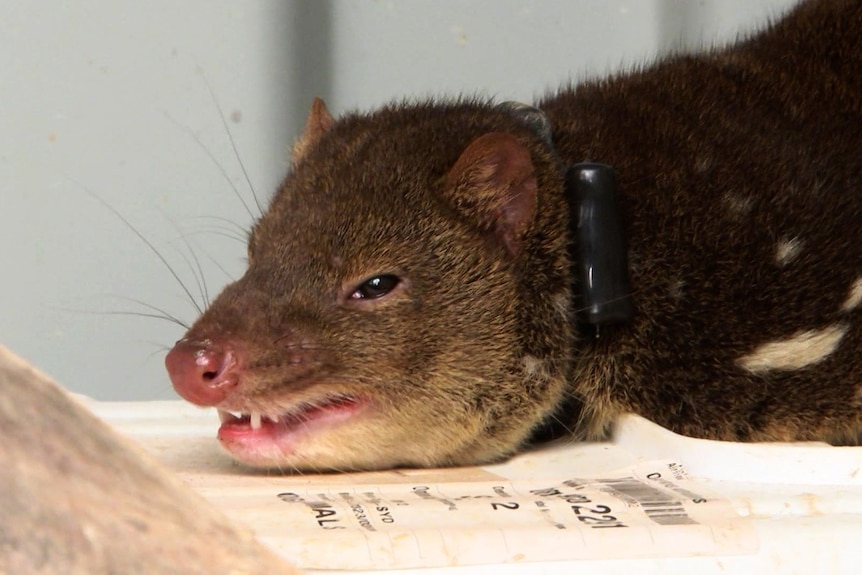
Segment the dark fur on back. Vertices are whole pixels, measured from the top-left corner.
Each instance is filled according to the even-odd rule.
[[[804,4],[769,30],[735,47],[704,55],[684,56],[641,72],[585,85],[546,100],[541,106],[554,122],[557,148],[567,163],[592,159],[613,164],[618,171],[638,314],[634,325],[615,331],[586,348],[575,389],[592,405],[614,405],[614,410],[635,411],[682,433],[724,439],[807,439],[854,440],[859,426],[862,332],[855,324],[859,313],[841,310],[862,270],[862,62],[862,4],[852,1],[828,0]],[[850,326],[837,350],[825,360],[801,369],[751,374],[736,362],[761,344],[836,325]],[[782,265],[776,261],[781,242],[795,242],[800,253]],[[596,423],[607,424],[605,413]]]

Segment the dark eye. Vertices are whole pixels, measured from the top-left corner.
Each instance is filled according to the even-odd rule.
[[[356,288],[354,292],[350,294],[350,299],[356,300],[359,299],[375,299],[384,296],[394,289],[401,281],[399,277],[389,274],[385,274],[368,279]]]

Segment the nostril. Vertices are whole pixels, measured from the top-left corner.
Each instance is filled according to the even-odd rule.
[[[203,406],[211,406],[222,402],[230,391],[238,382],[237,356],[232,346],[225,342],[180,340],[168,354],[165,360],[167,371],[175,389],[180,396],[193,403]]]

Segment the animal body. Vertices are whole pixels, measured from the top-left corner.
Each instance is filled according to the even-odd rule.
[[[178,393],[195,404],[218,407],[223,419],[218,437],[233,456],[251,465],[288,469],[355,469],[472,464],[500,460],[534,440],[565,435],[587,440],[605,438],[618,414],[633,412],[690,436],[739,441],[802,440],[857,443],[862,423],[862,5],[854,0],[818,0],[801,4],[761,33],[727,48],[676,57],[646,68],[564,89],[527,111],[478,100],[400,104],[335,120],[317,100],[294,151],[293,167],[249,236],[247,272],[224,290],[168,355],[166,365]],[[614,166],[634,313],[630,320],[595,330],[578,322],[583,293],[565,168],[587,160]]]

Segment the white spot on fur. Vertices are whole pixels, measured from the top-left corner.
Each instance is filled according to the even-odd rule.
[[[803,242],[797,238],[782,238],[776,246],[775,261],[779,266],[785,266],[795,259],[801,253],[804,242]]]
[[[862,277],[855,280],[851,287],[847,298],[843,304],[841,309],[846,312],[857,308],[862,302]]]
[[[820,330],[811,330],[798,333],[786,339],[770,342],[757,347],[753,352],[738,359],[737,364],[744,369],[752,373],[760,374],[775,370],[784,371],[799,369],[822,361],[835,351],[849,328],[845,325],[837,324]]]

